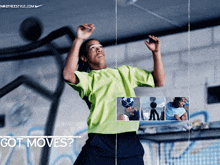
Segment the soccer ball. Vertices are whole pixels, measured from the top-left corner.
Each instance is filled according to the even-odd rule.
[[[133,97],[122,97],[121,102],[122,106],[126,107],[126,108],[130,107],[134,104],[134,100]]]

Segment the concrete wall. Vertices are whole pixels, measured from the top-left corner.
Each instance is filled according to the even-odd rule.
[[[219,85],[220,69],[219,65],[220,61],[219,55],[220,51],[220,26],[209,28],[189,32],[160,37],[161,41],[161,47],[162,57],[164,65],[166,77],[166,81],[164,87],[154,89],[137,87],[136,92],[137,96],[163,96],[167,97],[184,96],[189,97],[190,105],[190,112],[193,112],[201,110],[207,110],[209,113],[211,122],[212,121],[220,120],[220,116],[218,112],[219,104],[207,104],[206,99],[207,99],[206,86],[212,86]],[[151,52],[148,50],[143,41],[135,42],[117,46],[113,52],[112,47],[106,48],[106,54],[110,54],[112,52],[117,53],[117,64],[113,57],[107,57],[107,61],[111,61],[110,66],[120,66],[126,64],[149,70],[153,70],[153,62]]]

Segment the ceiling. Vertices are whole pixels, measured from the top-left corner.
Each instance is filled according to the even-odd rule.
[[[220,5],[219,0],[156,0],[152,1],[146,0],[61,0],[14,0],[1,0],[1,5],[34,5],[29,8],[13,8],[11,7],[5,8],[1,6],[0,11],[0,18],[1,22],[0,31],[1,37],[7,36],[7,34],[18,34],[19,27],[23,20],[31,16],[39,17],[43,25],[43,33],[41,37],[42,38],[49,34],[50,32],[55,30],[64,26],[70,26],[75,33],[78,26],[85,23],[93,23],[96,28],[91,38],[96,38],[101,41],[105,45],[111,45],[144,39],[150,34],[160,36],[187,31],[190,22],[190,30],[192,30],[219,25],[220,23]],[[65,47],[70,45],[63,39],[59,39],[59,45]],[[35,5],[39,5],[37,6],[33,7]]]

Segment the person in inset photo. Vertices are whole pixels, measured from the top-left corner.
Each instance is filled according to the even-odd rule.
[[[118,113],[117,120],[120,121],[118,120],[122,121],[126,121],[139,120],[140,117],[138,108],[140,107],[140,99],[136,97],[123,97],[121,98],[117,98],[117,115]]]
[[[187,112],[185,108],[184,109],[184,105],[186,98],[184,97],[175,97],[173,101],[174,102],[171,102],[167,103],[166,107],[166,111],[165,118],[167,120],[172,120],[185,121],[187,118]]]
[[[127,121],[134,120],[136,119],[131,119],[135,117],[138,119],[136,120],[139,120],[139,116],[138,112],[136,108],[129,107],[127,108],[126,108],[123,114],[119,114],[117,118],[117,120]]]

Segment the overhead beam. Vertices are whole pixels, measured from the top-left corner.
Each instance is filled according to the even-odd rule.
[[[3,61],[22,60],[23,59],[35,58],[45,56],[53,56],[54,54],[53,52],[49,51],[41,51],[20,53],[4,54],[3,52],[5,51],[1,51],[3,49],[0,49],[0,58],[0,62]],[[220,17],[217,17],[212,19],[206,20],[202,20],[195,22],[190,23],[190,31],[192,31],[207,28],[220,25]],[[186,25],[180,28],[175,28],[160,30],[151,31],[150,34],[152,34],[159,37],[162,36],[170,35],[180,33],[189,31],[188,26],[189,25]],[[148,37],[149,33],[150,32],[142,34],[128,37],[123,38],[119,38],[117,39],[117,43],[118,45],[141,40],[149,38]],[[101,42],[103,46],[111,46],[116,45],[116,40],[114,39],[112,40],[103,40],[99,41]],[[70,49],[70,47],[64,47],[57,50],[62,54],[67,53],[68,53]]]

